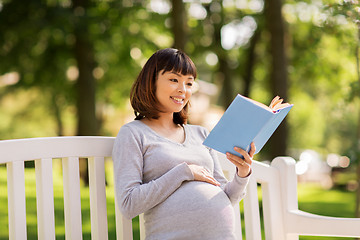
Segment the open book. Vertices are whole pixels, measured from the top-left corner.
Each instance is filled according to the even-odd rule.
[[[238,156],[241,155],[233,149],[235,146],[243,149],[249,152],[251,142],[254,142],[256,149],[255,154],[259,152],[289,112],[293,105],[288,103],[283,103],[283,101],[278,95],[274,98],[269,106],[238,94],[225,112],[224,114],[205,140],[203,144],[220,152],[224,153],[229,152]]]

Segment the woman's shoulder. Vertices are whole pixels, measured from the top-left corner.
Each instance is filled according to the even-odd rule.
[[[195,134],[200,135],[204,137],[208,137],[207,136],[209,133],[208,129],[207,129],[204,127],[200,125],[198,125],[186,124],[185,126],[192,132]]]
[[[137,129],[142,127],[144,124],[139,120],[133,120],[129,122],[124,124],[122,127],[123,128]]]
[[[127,123],[121,126],[120,130],[119,131],[117,137],[131,134],[129,135],[139,135],[144,129],[144,124],[140,123],[142,122],[138,120],[134,120],[132,121]]]

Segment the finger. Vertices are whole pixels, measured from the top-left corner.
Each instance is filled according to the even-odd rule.
[[[245,159],[242,158],[238,156],[231,154],[232,153],[227,153],[226,155],[229,160],[237,166],[239,167],[242,166],[246,163]]]
[[[273,106],[272,108],[275,110],[280,107],[283,101],[283,99],[279,99]]]
[[[271,109],[275,110],[280,107],[283,101],[283,99],[281,99],[281,98],[277,96],[277,97],[274,98],[271,103],[270,106]]]
[[[282,103],[283,101],[283,99],[279,98],[276,102],[275,106]]]
[[[201,180],[202,181],[215,185],[219,186],[221,184],[218,181],[205,170],[206,171],[202,171]]]
[[[243,160],[247,163],[250,164],[252,163],[252,157],[250,157],[249,153],[242,149],[238,147],[234,147],[234,150],[241,154],[244,158]]]
[[[274,97],[270,104],[270,108],[272,108],[275,104],[275,102],[281,97],[277,96],[275,97]]]
[[[202,167],[201,172],[206,175],[210,175],[210,173],[206,168]]]
[[[279,96],[276,96],[272,101],[270,105],[270,108],[274,108],[279,102],[279,101],[283,101],[282,100]]]
[[[238,147],[234,147],[234,150],[242,155],[245,161],[247,158],[250,158],[249,153],[243,149]]]
[[[218,186],[220,186],[220,184],[210,173],[206,168],[202,168],[201,170],[202,176],[204,181],[212,184]]]
[[[207,182],[216,186],[220,186],[220,184],[217,180],[210,176],[206,176],[205,178],[206,182]]]
[[[244,160],[240,160],[240,161],[233,159],[235,158],[228,157],[228,160],[232,163],[239,169],[246,165],[246,162]]]
[[[254,156],[256,149],[256,147],[253,141],[250,146],[252,147],[250,147],[249,156],[252,158]]]

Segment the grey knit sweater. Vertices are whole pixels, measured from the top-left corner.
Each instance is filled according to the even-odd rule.
[[[146,240],[161,240],[176,239],[193,240],[200,239],[213,240],[234,239],[234,214],[232,205],[237,204],[244,196],[248,178],[241,178],[236,175],[231,182],[227,181],[223,174],[215,152],[201,144],[208,133],[205,128],[193,125],[184,125],[186,139],[182,144],[174,142],[159,135],[149,127],[141,121],[136,120],[123,126],[120,130],[116,139],[113,150],[114,173],[117,198],[117,203],[123,215],[128,218],[132,218],[144,212]],[[188,164],[195,164],[203,166],[221,183],[220,187],[205,182],[195,181]]]

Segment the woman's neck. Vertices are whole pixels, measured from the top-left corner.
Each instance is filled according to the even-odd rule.
[[[173,118],[173,114],[169,115],[169,114],[164,115],[163,113],[162,115],[160,115],[158,119],[143,118],[145,119],[141,120],[148,125],[149,125],[153,127],[170,130],[175,129],[179,127],[178,125],[174,123]]]
[[[141,120],[144,123],[157,133],[157,134],[175,142],[182,143],[184,142],[186,137],[185,135],[185,131],[183,127],[173,122],[173,118],[168,117],[166,118],[163,116],[157,119],[153,119],[145,118]]]

